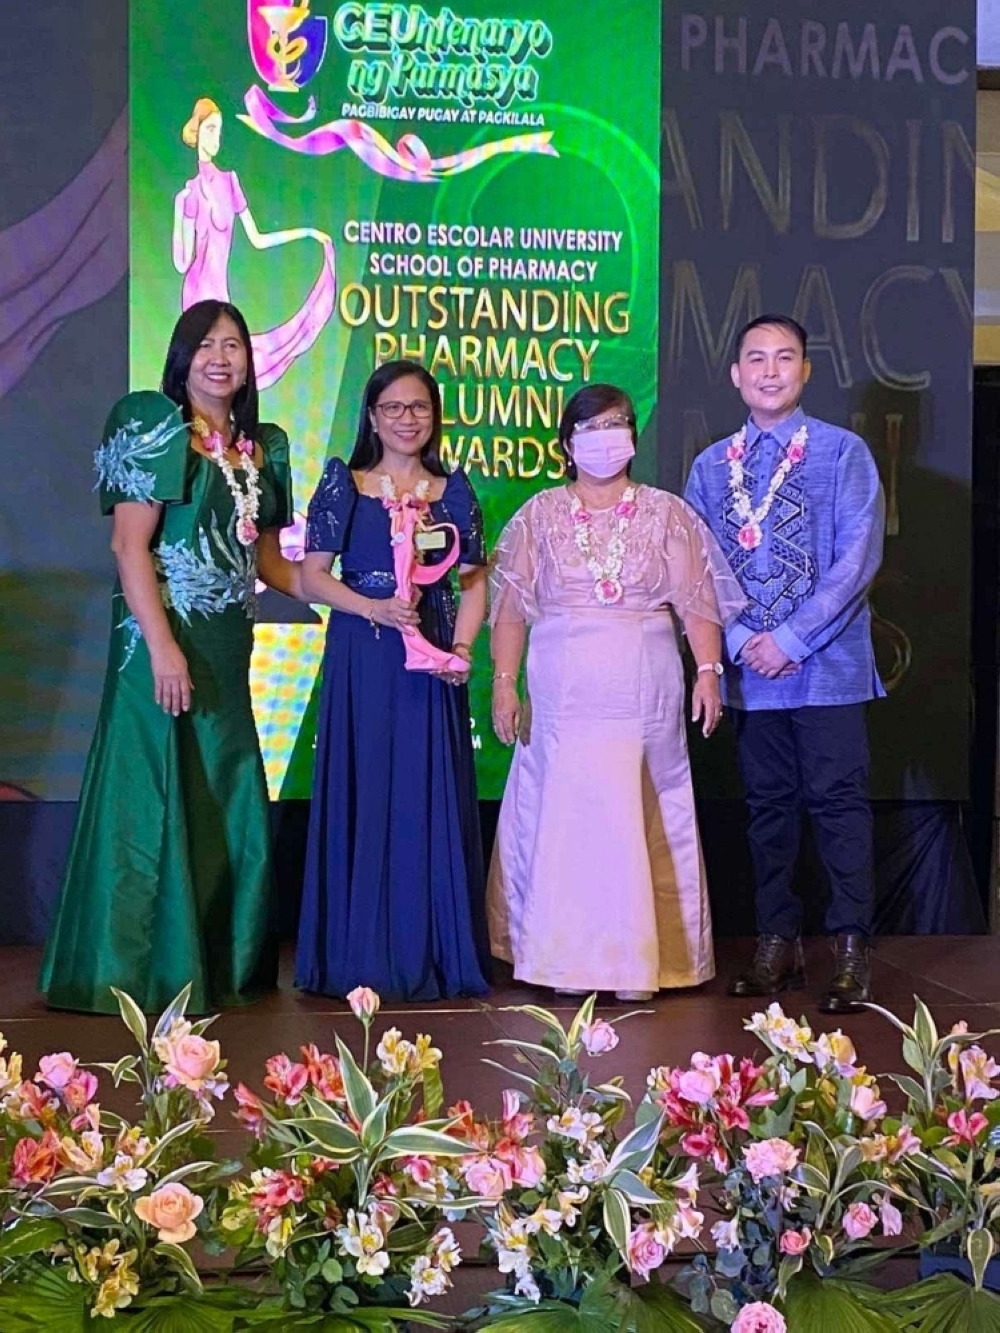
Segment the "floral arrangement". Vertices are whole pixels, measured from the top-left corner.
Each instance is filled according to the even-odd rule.
[[[887,1168],[914,1149],[915,1139],[904,1130],[893,1136],[882,1131],[887,1108],[875,1079],[860,1065],[852,1041],[840,1031],[815,1036],[804,1020],[796,1022],[774,1004],[744,1025],[770,1052],[764,1062],[695,1053],[687,1069],[661,1068],[650,1073],[648,1099],[664,1111],[661,1151],[708,1164],[718,1188],[714,1204],[723,1217],[711,1229],[716,1256],[698,1255],[683,1277],[693,1308],[739,1330],[770,1327],[765,1307],[773,1301],[792,1309],[814,1279],[823,1279],[826,1296],[844,1306],[846,1326],[884,1327],[883,1317],[870,1312],[856,1280],[881,1255],[873,1249],[876,1236],[900,1237],[908,1204]]]
[[[75,1312],[97,1318],[130,1317],[147,1325],[163,1307],[214,1306],[224,1325],[236,1303],[228,1293],[206,1294],[191,1255],[190,1242],[211,1234],[227,1178],[239,1164],[216,1164],[205,1130],[228,1086],[219,1044],[203,1037],[211,1019],[192,1024],[186,1017],[188,988],[164,1012],[150,1035],[145,1018],[127,995],[116,992],[121,1014],[139,1049],[111,1065],[85,1066],[66,1050],[43,1057],[32,1077],[26,1077],[20,1054],[0,1055],[0,1326],[6,1329],[67,1327]],[[137,1086],[141,1116],[133,1124],[100,1105],[97,1069],[118,1085]]]
[[[459,1106],[442,1118],[441,1054],[424,1034],[409,1042],[395,1027],[384,1032],[369,1065],[371,1025],[380,1003],[376,993],[361,987],[347,997],[364,1030],[364,1054],[360,1064],[339,1037],[336,1056],[305,1045],[297,1062],[282,1054],[268,1060],[264,1082],[266,1101],[241,1084],[236,1090],[239,1118],[254,1134],[250,1178],[231,1184],[221,1228],[238,1248],[237,1272],[263,1273],[274,1325],[282,1330],[315,1325],[324,1314],[365,1319],[364,1328],[396,1329],[399,1305],[409,1306],[408,1323],[441,1323],[415,1309],[448,1289],[462,1254],[446,1219],[457,1220],[483,1199],[467,1193],[462,1170],[477,1149],[465,1141],[467,1110]]]
[[[186,989],[151,1027],[128,995],[115,993],[135,1049],[112,1063],[85,1065],[67,1050],[45,1055],[31,1074],[0,1038],[0,1327],[7,1333],[83,1329],[104,1318],[149,1333],[247,1333],[258,1326],[323,1333],[387,1333],[449,1324],[426,1306],[448,1292],[461,1259],[457,1224],[473,1221],[506,1284],[460,1325],[516,1333],[661,1333],[727,1327],[734,1333],[893,1333],[1000,1333],[995,1255],[1000,1233],[1000,1064],[965,1023],[941,1035],[919,999],[911,1023],[877,1009],[900,1032],[906,1072],[874,1078],[843,1031],[817,1034],[774,1004],[744,1024],[759,1047],[755,1058],[695,1053],[685,1066],[654,1068],[635,1107],[617,1076],[596,1080],[591,1071],[620,1045],[617,1027],[597,1017],[591,996],[565,1027],[554,1013],[532,1005],[514,1008],[538,1028],[530,1037],[495,1041],[512,1059],[485,1061],[511,1080],[492,1119],[462,1100],[446,1108],[439,1052],[426,1034],[408,1040],[395,1026],[373,1033],[379,996],[361,987],[348,998],[361,1028],[356,1054],[339,1036],[331,1053],[312,1045],[268,1059],[260,1092],[229,1085],[219,1043],[205,1036],[212,1020],[189,1021]],[[900,1291],[879,1292],[865,1281],[889,1254],[904,1246],[949,1269]],[[249,1134],[246,1163],[216,1162],[207,1129],[225,1100]],[[136,1092],[137,1113],[128,1120],[104,1105],[109,1087]],[[203,1279],[204,1256],[227,1252],[227,1272]],[[669,1257],[678,1259],[674,1285],[660,1279]]]
[[[658,1173],[651,1170],[662,1124],[659,1110],[638,1119],[628,1134],[619,1133],[631,1104],[619,1078],[593,1084],[580,1065],[583,1056],[600,1057],[616,1048],[620,1039],[613,1025],[594,1018],[595,996],[589,997],[566,1030],[553,1012],[533,1006],[516,1006],[513,1011],[532,1017],[541,1028],[540,1041],[505,1039],[493,1044],[513,1049],[524,1070],[495,1065],[522,1085],[522,1090],[505,1092],[497,1121],[471,1121],[467,1136],[479,1149],[462,1167],[468,1187],[489,1197],[498,1206],[483,1218],[487,1227],[486,1252],[495,1255],[501,1273],[508,1277],[509,1289],[489,1299],[486,1326],[509,1330],[541,1328],[536,1316],[546,1312],[560,1315],[559,1329],[625,1329],[636,1318],[650,1318],[662,1332],[699,1327],[670,1288],[655,1284],[642,1291],[629,1290],[629,1274],[646,1284],[681,1239],[699,1237],[704,1219],[694,1206],[699,1186],[697,1167],[666,1161]]]

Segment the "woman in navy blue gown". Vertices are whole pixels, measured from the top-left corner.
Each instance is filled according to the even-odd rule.
[[[303,902],[298,938],[296,984],[306,990],[342,997],[357,985],[371,986],[387,998],[422,1001],[486,993],[489,957],[484,908],[485,893],[467,687],[462,676],[405,670],[403,632],[413,625],[433,644],[468,660],[486,607],[485,554],[480,507],[464,471],[446,474],[440,461],[441,401],[437,384],[421,365],[400,360],[379,367],[366,385],[358,434],[351,460],[330,459],[309,509],[303,588],[306,598],[332,607],[326,640]],[[432,523],[454,523],[461,538],[457,601],[448,575],[410,603],[397,597],[387,502],[408,494],[427,500]],[[443,558],[444,551],[426,550],[425,562]],[[330,572],[339,555],[341,579]]]

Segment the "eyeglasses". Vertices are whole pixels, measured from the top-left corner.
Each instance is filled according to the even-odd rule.
[[[573,435],[622,426],[634,428],[634,421],[628,413],[616,413],[610,415],[602,416],[579,422],[573,428]]]
[[[408,403],[397,401],[392,401],[376,404],[376,411],[380,412],[388,420],[393,421],[401,419],[408,410],[415,420],[426,420],[432,416],[433,410],[432,404],[424,399]]]

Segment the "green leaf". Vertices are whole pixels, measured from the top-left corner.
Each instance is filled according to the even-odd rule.
[[[778,1297],[782,1299],[786,1298],[789,1283],[803,1269],[803,1256],[784,1256],[779,1263],[777,1289]]]
[[[199,1293],[202,1289],[202,1283],[191,1257],[180,1245],[167,1242],[160,1242],[154,1248],[154,1252],[171,1263]]]
[[[373,1085],[360,1068],[350,1050],[338,1035],[336,1040],[347,1101],[352,1115],[358,1124],[363,1124],[375,1108],[377,1099]]]
[[[377,1104],[363,1123],[361,1133],[361,1142],[366,1150],[373,1151],[379,1147],[386,1135],[388,1116],[391,1104],[388,1099]]]
[[[622,1333],[697,1333],[703,1325],[692,1313],[686,1301],[669,1287],[658,1282],[652,1281],[631,1291],[624,1287],[619,1288],[619,1299],[625,1306],[625,1313],[620,1326]]]
[[[89,1316],[85,1287],[67,1281],[64,1269],[54,1269],[35,1265],[27,1270],[27,1275],[18,1281],[6,1281],[0,1289],[0,1327],[7,1333],[20,1333],[24,1330],[40,1329],[47,1333],[82,1333],[93,1328],[94,1321]]]
[[[603,1205],[603,1217],[606,1230],[618,1249],[623,1259],[627,1264],[628,1240],[631,1228],[631,1217],[627,1199],[620,1191],[612,1188],[605,1191]]]
[[[812,1273],[802,1272],[790,1281],[786,1298],[782,1306],[790,1330],[806,1330],[810,1333],[898,1333],[898,1327],[886,1314],[867,1303],[867,1288],[833,1279],[820,1279]]]
[[[620,1170],[608,1178],[607,1183],[622,1192],[631,1203],[639,1205],[645,1204],[650,1206],[661,1205],[665,1202],[663,1198],[643,1182],[634,1172],[627,1170]]]
[[[926,1094],[921,1084],[909,1076],[889,1074],[888,1079],[901,1089],[910,1101],[914,1102],[923,1107],[926,1101]]]
[[[354,1160],[362,1154],[361,1140],[356,1131],[336,1121],[321,1119],[304,1119],[296,1122],[286,1122],[287,1127],[294,1125],[294,1129],[289,1129],[288,1138],[290,1142],[308,1145],[310,1149],[316,1150],[316,1155],[324,1155],[332,1160],[347,1162]]]
[[[922,1074],[924,1070],[924,1057],[920,1046],[917,1041],[908,1037],[903,1040],[902,1049],[903,1057],[908,1066],[915,1071]]]
[[[65,1227],[56,1219],[23,1218],[0,1230],[0,1260],[9,1260],[22,1258],[46,1250],[55,1243],[64,1239],[66,1235]]]
[[[160,1138],[148,1156],[143,1162],[144,1167],[151,1168],[156,1164],[172,1144],[201,1128],[200,1122],[196,1120],[189,1120],[173,1127]]]
[[[157,1188],[161,1188],[166,1185],[179,1182],[195,1173],[216,1168],[217,1164],[210,1160],[203,1160],[182,1165],[166,1175],[157,1182]]]
[[[423,1071],[422,1083],[424,1111],[429,1118],[436,1117],[444,1104],[444,1089],[440,1066],[436,1065]]]
[[[154,1041],[165,1036],[176,1021],[185,1016],[191,993],[192,986],[189,982],[161,1014],[154,1028],[153,1037]],[[204,1025],[206,1027],[211,1020],[207,1020]]]
[[[712,1293],[710,1305],[712,1315],[717,1319],[728,1325],[732,1324],[738,1314],[739,1307],[732,1293],[725,1289],[718,1289]]]
[[[126,1325],[132,1333],[232,1333],[242,1312],[237,1309],[225,1309],[193,1296],[158,1297],[145,1306]]]
[[[927,1055],[931,1055],[939,1039],[936,1025],[928,1008],[919,998],[915,996],[915,1007],[914,1030],[918,1041]]]
[[[62,1209],[60,1216],[67,1221],[84,1228],[103,1230],[114,1230],[121,1226],[119,1222],[107,1212],[83,1206]]]
[[[609,1164],[609,1170],[622,1169],[639,1172],[647,1166],[655,1153],[659,1140],[662,1123],[662,1114],[655,1119],[648,1121],[632,1130],[616,1147]]]
[[[590,1025],[593,1020],[597,997],[596,991],[588,997],[581,1005],[569,1028],[567,1035],[567,1044],[571,1052],[580,1040],[583,1028]]]
[[[411,1155],[458,1157],[476,1155],[480,1149],[443,1133],[418,1126],[402,1126],[386,1137],[379,1159]]]
[[[145,1016],[131,996],[115,987],[111,987],[112,992],[115,996],[119,1006],[121,1017],[126,1026],[135,1039],[144,1053],[148,1051],[148,1030]]]
[[[901,1290],[886,1293],[877,1304],[892,1320],[893,1327],[902,1333],[1000,1333],[1000,1299],[987,1291],[978,1291],[954,1274],[943,1273]]]
[[[554,1013],[538,1006],[532,1005],[522,1005],[520,1006],[508,1006],[501,1008],[500,1012],[509,1011],[522,1013],[534,1019],[545,1026],[556,1035],[560,1050],[566,1053],[568,1049],[567,1034],[561,1023]]]
[[[976,1289],[981,1291],[987,1266],[995,1251],[995,1245],[991,1233],[985,1229],[978,1229],[973,1231],[968,1235],[966,1243],[966,1253],[973,1270]]]

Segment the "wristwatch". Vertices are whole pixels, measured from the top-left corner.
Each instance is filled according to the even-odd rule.
[[[698,674],[707,672],[711,672],[720,677],[724,674],[724,665],[720,662],[713,662],[709,663],[704,663],[698,666]]]

